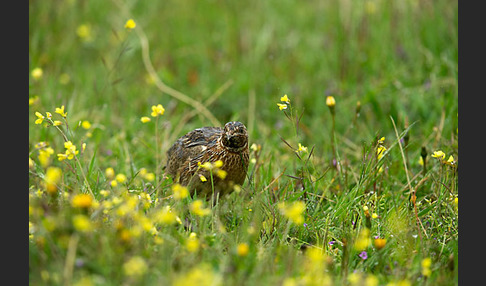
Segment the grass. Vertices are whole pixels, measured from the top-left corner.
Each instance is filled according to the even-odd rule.
[[[29,283],[35,285],[142,285],[146,284],[303,285],[452,285],[458,284],[458,179],[457,2],[444,0],[431,3],[420,1],[323,1],[183,1],[133,2],[115,1],[95,1],[29,2]],[[242,187],[213,207],[200,198],[174,198],[172,180],[164,175],[165,152],[177,138],[196,127],[223,124],[233,119],[246,124],[252,146],[248,178]],[[286,93],[291,101],[286,110],[279,110],[277,104]],[[152,118],[152,106],[163,104],[164,114]],[[326,105],[326,96],[335,97],[334,112]],[[123,27],[130,17],[138,24],[133,30]],[[35,124],[37,111],[45,118],[41,124]],[[66,117],[54,111],[64,105]],[[73,155],[59,162],[57,154]],[[431,157],[439,149],[446,157]],[[141,123],[142,116],[151,118],[151,122]],[[64,147],[69,140],[77,149]],[[40,67],[42,76],[32,71]]]

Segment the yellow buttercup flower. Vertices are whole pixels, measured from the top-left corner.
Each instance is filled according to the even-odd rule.
[[[109,179],[113,179],[115,176],[115,172],[113,168],[112,167],[108,167],[105,171],[105,176]]]
[[[36,119],[35,124],[41,124],[45,118],[40,112],[35,112],[36,117],[37,115],[37,121]]]
[[[199,240],[197,237],[196,233],[192,232],[189,237],[186,241],[186,249],[190,252],[195,252],[199,250],[199,246],[200,246]]]
[[[160,104],[156,105],[158,106],[152,106],[152,111],[151,115],[152,117],[156,117],[160,115],[163,115],[165,111],[164,107]]]
[[[455,161],[453,156],[451,154],[446,162],[446,164],[451,165],[449,166],[454,166],[456,163],[456,161]]]
[[[172,186],[173,198],[176,200],[180,200],[186,198],[189,194],[188,188],[177,183]]]
[[[67,116],[67,112],[64,111],[65,108],[63,104],[60,108],[56,108],[55,111],[55,113],[57,113],[61,115],[62,117],[66,118]]]
[[[85,129],[86,129],[86,130],[91,128],[91,124],[88,120],[84,120],[83,122],[82,120],[81,127]]]
[[[213,167],[217,168],[221,168],[223,165],[223,161],[221,160],[217,160],[217,161],[213,163]]]
[[[31,73],[32,77],[36,80],[40,79],[41,77],[42,79],[43,74],[43,70],[41,68],[37,67],[38,68],[34,68]]]
[[[139,256],[135,256],[131,258],[128,261],[123,264],[123,268],[124,274],[130,277],[137,277],[141,276],[147,272],[148,268],[147,264],[143,258]]]
[[[161,210],[154,213],[153,220],[155,222],[164,224],[168,225],[172,224],[176,222],[178,217],[177,216],[171,209],[170,206],[164,206]]]
[[[383,157],[385,152],[387,149],[386,147],[382,146],[378,146],[377,151],[376,150],[378,160],[379,160]]]
[[[302,224],[304,221],[303,212],[305,211],[306,207],[305,203],[301,201],[297,201],[289,205],[283,202],[279,203],[278,206],[279,209],[282,214],[296,224]]]
[[[80,215],[75,215],[72,220],[73,225],[76,230],[82,232],[89,232],[93,230],[93,226],[89,218],[85,215],[79,214]]]
[[[201,200],[196,200],[190,204],[189,208],[191,212],[199,216],[205,216],[211,214],[211,210],[207,208],[203,208],[203,201]]]
[[[130,30],[135,28],[136,26],[136,24],[134,20],[133,19],[129,19],[125,24],[124,28],[125,26],[125,28]]]
[[[46,190],[49,193],[55,193],[57,190],[57,186],[60,181],[62,177],[62,172],[60,168],[56,167],[51,167],[47,168],[44,180],[45,180]]]
[[[50,162],[50,157],[53,153],[54,155],[54,150],[50,147],[45,147],[47,148],[39,149],[39,154],[38,158],[41,165],[44,168],[48,166]]]
[[[199,177],[201,181],[202,182],[206,182],[207,180],[208,179],[204,176],[200,174],[199,173]]]
[[[280,98],[281,102],[286,102],[284,103],[290,104],[290,100],[287,95],[286,93],[284,96]]]
[[[29,106],[34,104],[38,102],[39,101],[39,97],[38,96],[34,96],[30,98],[29,99]]]
[[[77,208],[90,208],[93,204],[93,199],[91,195],[87,194],[76,194],[71,201],[71,203],[72,207]]]
[[[387,240],[382,238],[376,238],[373,243],[374,245],[377,249],[381,249],[385,247]]]
[[[284,110],[288,108],[287,104],[283,104],[277,103],[277,105],[279,108],[279,110]]]
[[[115,176],[115,180],[119,182],[119,183],[123,183],[127,181],[127,179],[126,175],[125,175],[121,173],[120,173]]]
[[[334,107],[336,103],[335,98],[332,96],[327,96],[326,99],[326,105],[329,107]]]
[[[444,156],[446,156],[444,152],[440,150],[436,151],[431,155],[431,156],[435,158],[438,158],[442,160],[446,157]]]
[[[76,155],[80,152],[77,150],[76,151],[76,146],[70,141],[68,141],[64,143],[64,146],[66,150],[65,154],[69,160],[73,159],[75,155]]]
[[[215,173],[220,179],[224,180],[226,178],[227,174],[227,172],[223,170],[219,169],[218,168],[215,172]]]
[[[307,147],[306,147],[302,145],[300,144],[302,143],[298,143],[298,150],[296,151],[301,152],[308,152],[308,151]]]
[[[431,269],[430,269],[432,261],[431,262],[431,258],[427,257],[428,258],[424,258],[421,263],[422,269],[422,275],[426,276],[430,276],[431,274]]]
[[[141,117],[140,120],[142,123],[146,123],[151,121],[152,120],[148,117],[144,116],[145,117]]]
[[[249,245],[246,243],[239,243],[237,246],[237,255],[240,256],[247,256],[249,252]]]
[[[358,251],[362,251],[369,247],[370,243],[371,243],[370,238],[370,232],[368,228],[365,228],[361,230],[358,236],[358,237],[354,243],[354,248]]]
[[[85,41],[90,41],[92,40],[91,25],[87,24],[83,24],[79,26],[78,26],[76,30],[76,35],[77,33],[78,37]]]

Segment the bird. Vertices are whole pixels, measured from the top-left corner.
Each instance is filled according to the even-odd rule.
[[[238,121],[232,121],[225,124],[224,127],[202,127],[189,132],[175,141],[175,143],[167,150],[167,160],[165,168],[167,174],[171,176],[174,182],[187,187],[191,195],[206,196],[206,199],[213,198],[213,201],[226,195],[231,193],[236,185],[242,186],[246,178],[249,162],[249,157],[248,134],[246,126],[242,123]],[[224,176],[216,176],[215,173],[220,174],[222,169]]]

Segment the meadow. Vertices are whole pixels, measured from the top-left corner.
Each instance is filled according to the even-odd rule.
[[[382,0],[278,1],[136,1],[118,0],[108,1],[29,1],[29,285],[458,285],[458,1],[386,1]],[[212,207],[204,198],[192,197],[163,172],[168,149],[177,138],[200,126],[221,126],[234,119],[245,124],[249,132],[250,164],[246,181]]]

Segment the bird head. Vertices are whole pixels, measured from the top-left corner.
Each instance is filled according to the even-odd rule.
[[[222,145],[227,149],[232,152],[241,152],[243,149],[248,147],[248,136],[246,127],[240,122],[236,121],[232,121],[225,124],[221,140]]]

